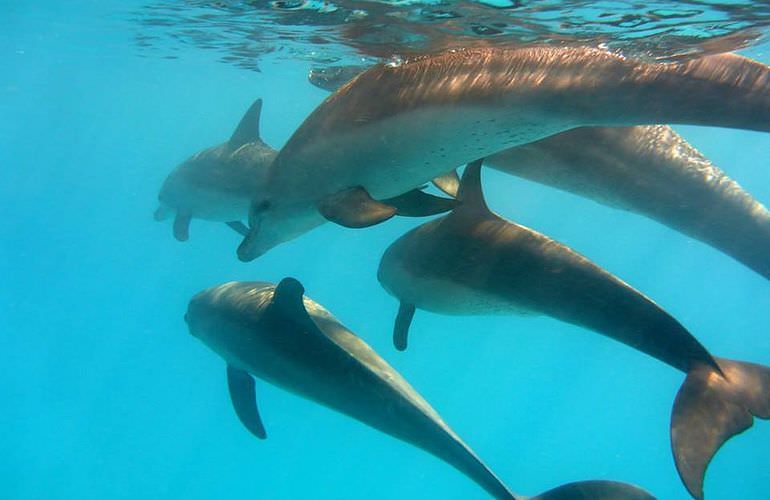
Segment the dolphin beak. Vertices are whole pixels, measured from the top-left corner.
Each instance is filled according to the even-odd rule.
[[[256,224],[251,226],[248,234],[244,238],[237,250],[237,255],[240,261],[245,262],[249,262],[260,256],[263,253],[257,250],[257,245],[259,230],[259,222],[256,222]]]

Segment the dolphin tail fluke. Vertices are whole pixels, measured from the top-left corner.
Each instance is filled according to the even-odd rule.
[[[692,496],[697,499],[703,499],[703,483],[705,471],[711,459],[725,441],[751,427],[754,417],[770,419],[770,368],[760,365],[717,358],[717,362],[724,375],[720,375],[714,368],[705,364],[698,364],[691,368],[675,400],[671,421],[671,442],[677,469],[684,484]]]
[[[636,486],[620,482],[600,480],[590,480],[588,481],[574,482],[563,485],[531,498],[530,500],[653,500],[656,498],[648,492]]]

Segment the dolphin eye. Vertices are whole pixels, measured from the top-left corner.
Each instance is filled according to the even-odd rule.
[[[264,200],[256,206],[256,210],[260,212],[270,209],[271,205],[271,204],[268,200]]]

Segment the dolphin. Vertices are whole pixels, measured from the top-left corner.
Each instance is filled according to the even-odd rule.
[[[163,220],[174,212],[173,234],[178,241],[188,240],[190,219],[194,217],[208,220],[224,222],[241,234],[247,233],[248,229],[242,221],[247,217],[251,194],[259,187],[268,166],[277,156],[277,151],[261,140],[259,127],[262,99],[257,99],[246,112],[230,139],[226,142],[199,152],[175,168],[164,181],[159,194],[160,205],[155,214],[156,220]]]
[[[632,60],[599,49],[540,46],[514,49],[490,48],[455,50],[441,54],[379,64],[354,78],[325,100],[293,134],[269,168],[264,186],[254,194],[249,212],[250,231],[237,250],[240,260],[250,261],[275,246],[296,237],[329,220],[348,227],[365,227],[382,222],[397,214],[397,209],[381,200],[406,193],[464,163],[580,126],[673,123],[720,126],[770,131],[770,73],[767,66],[730,54],[709,56],[683,63],[651,64]]]
[[[344,326],[321,305],[304,296],[304,287],[294,278],[285,278],[277,286],[263,282],[231,282],[205,290],[192,298],[185,316],[191,334],[197,337],[226,361],[229,392],[236,414],[247,429],[258,438],[266,439],[266,431],[257,407],[254,376],[362,422],[374,428],[426,451],[445,461],[474,481],[494,498],[503,499],[525,498],[513,494],[459,437],[449,427],[435,410],[411,387],[407,381],[358,337]],[[587,481],[564,485],[534,498],[543,500],[614,499],[640,500],[653,498],[650,494],[634,486],[610,481]]]
[[[533,230],[506,220],[491,212],[484,201],[480,181],[481,160],[466,167],[460,190],[461,204],[448,215],[422,225],[402,236],[384,252],[378,272],[378,278],[383,287],[401,303],[394,327],[394,343],[400,351],[406,348],[408,330],[416,308],[445,314],[466,315],[511,314],[544,314],[600,333],[637,349],[687,374],[673,406],[671,425],[672,448],[679,475],[693,498],[703,499],[703,480],[706,468],[716,451],[726,440],[750,427],[754,417],[770,418],[770,367],[713,357],[682,325],[646,296],[569,248]]]
[[[486,159],[485,164],[498,170],[580,195],[612,207],[638,213],[706,243],[732,257],[766,278],[770,278],[770,211],[668,126],[638,126],[615,128],[593,127],[579,128],[525,145],[500,152]]]
[[[770,214],[766,208],[670,127],[662,125],[624,127],[582,127],[557,134],[535,142],[507,149],[486,158],[485,165],[497,170],[588,198],[611,207],[638,213],[710,245],[737,260],[766,278],[770,277]],[[360,66],[333,66],[327,68],[311,70],[308,79],[314,86],[333,91],[365,69]],[[438,188],[456,197],[459,180],[453,171],[433,180]],[[743,58],[734,58],[737,64],[743,64]]]

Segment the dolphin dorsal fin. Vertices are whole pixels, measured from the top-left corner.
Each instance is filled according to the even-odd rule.
[[[262,99],[256,99],[244,115],[231,137],[228,144],[231,148],[236,149],[245,144],[251,142],[261,141],[260,134],[260,118],[262,106]]]
[[[275,289],[273,299],[271,305],[284,314],[292,316],[298,315],[303,316],[307,316],[308,314],[304,306],[303,298],[304,288],[302,284],[297,280],[293,278],[288,277],[281,280]]]
[[[303,295],[304,293],[304,287],[299,281],[291,277],[287,277],[280,281],[276,287],[270,307],[272,314],[278,314],[282,321],[290,321],[299,326],[303,332],[319,332],[319,329],[305,308]]]
[[[485,201],[481,184],[480,172],[483,162],[483,158],[467,164],[462,177],[458,193],[458,198],[460,205],[456,211],[466,212],[471,211],[485,213],[491,213]]]

